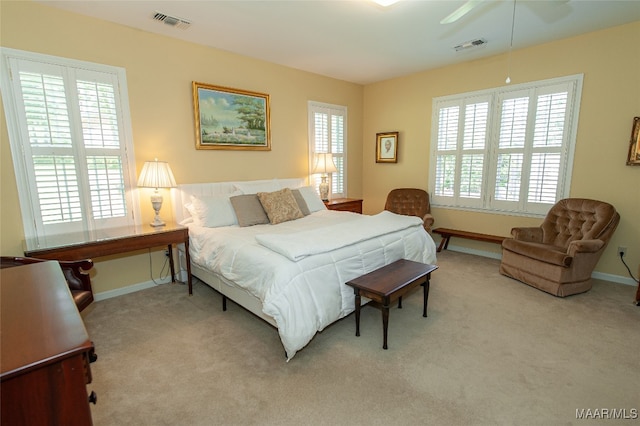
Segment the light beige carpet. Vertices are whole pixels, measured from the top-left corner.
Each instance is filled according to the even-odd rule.
[[[369,306],[362,309],[361,336],[356,338],[353,314],[326,329],[287,364],[276,329],[231,302],[223,313],[220,295],[198,281],[190,298],[184,285],[166,285],[95,303],[83,317],[100,359],[92,365],[93,383],[87,388],[98,393],[98,404],[91,407],[95,425],[370,425],[374,424],[439,425],[531,425],[638,424],[639,419],[576,419],[576,409],[591,414],[614,409],[631,418],[640,407],[640,308],[632,304],[636,288],[597,280],[589,293],[559,299],[498,274],[498,260],[447,251],[438,255],[439,270],[432,274],[428,318],[421,317],[421,287],[403,299],[403,309],[390,310],[389,350],[382,350],[381,311]]]

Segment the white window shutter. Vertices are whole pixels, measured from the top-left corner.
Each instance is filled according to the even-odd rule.
[[[543,215],[554,203],[568,195],[582,81],[582,74],[567,77],[433,99],[431,160],[430,187],[433,205],[449,207],[524,214]]]
[[[331,153],[337,172],[330,174],[329,178],[330,190],[330,197],[335,198],[346,197],[347,172],[346,167],[347,108],[342,106],[327,104],[310,101],[308,105],[309,113],[309,171],[313,171],[315,153]],[[321,176],[317,174],[310,174],[310,182],[317,190],[321,181]]]
[[[56,243],[62,244],[76,240],[97,229],[133,225],[137,216],[137,203],[133,196],[132,158],[128,158],[127,152],[133,152],[128,123],[128,107],[124,106],[120,88],[125,86],[123,71],[110,67],[2,48],[3,69],[8,70],[7,76],[3,75],[3,98],[10,128],[10,139],[19,188],[27,248],[34,248]]]

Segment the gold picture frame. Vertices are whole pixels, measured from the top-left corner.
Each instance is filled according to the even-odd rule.
[[[397,158],[398,140],[399,132],[385,132],[383,133],[376,133],[376,163],[397,163]]]
[[[196,82],[192,83],[196,140],[196,149],[205,150],[271,150],[270,119],[270,96],[266,94]]]
[[[640,117],[634,117],[629,148],[628,154],[627,165],[640,165]]]

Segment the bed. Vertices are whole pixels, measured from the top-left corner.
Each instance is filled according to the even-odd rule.
[[[171,192],[176,221],[189,227],[191,268],[193,275],[220,293],[277,328],[288,360],[309,343],[317,332],[354,311],[354,292],[344,283],[402,258],[431,264],[436,263],[436,247],[430,235],[425,231],[420,218],[398,215],[385,211],[375,215],[362,215],[350,212],[328,210],[306,180],[297,178],[179,185]],[[287,211],[283,221],[282,211]]]

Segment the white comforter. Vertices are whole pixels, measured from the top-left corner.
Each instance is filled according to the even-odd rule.
[[[418,218],[398,215],[385,211],[373,217],[346,212],[322,210],[300,219],[275,225],[260,225],[242,228],[235,226],[216,228],[190,227],[191,260],[243,288],[262,301],[264,313],[274,318],[289,360],[311,340],[316,333],[354,310],[354,290],[343,283],[400,259],[406,259],[432,264],[436,262],[435,245]]]

